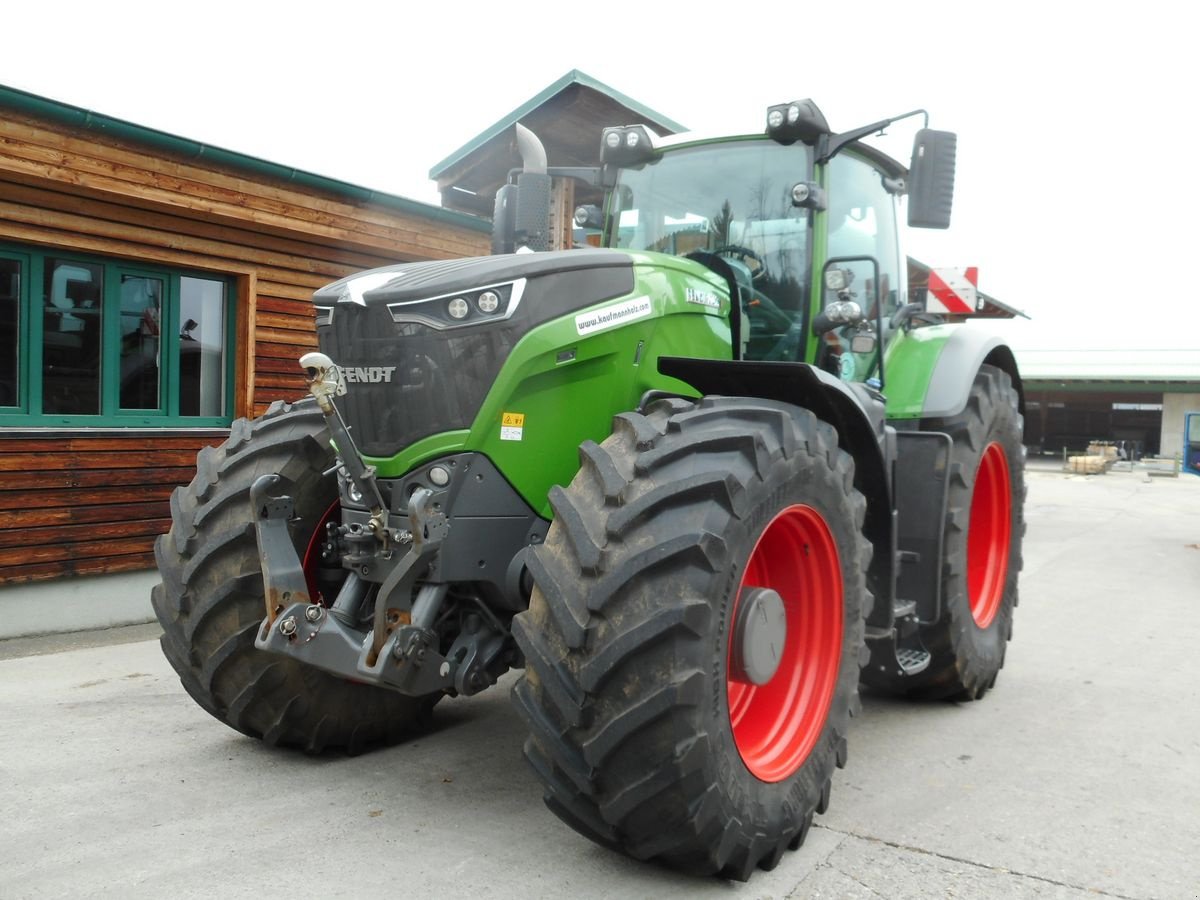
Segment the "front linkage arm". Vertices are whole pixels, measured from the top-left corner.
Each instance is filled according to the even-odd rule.
[[[345,470],[372,507],[366,533],[358,532],[373,548],[363,548],[377,564],[369,568],[382,574],[369,635],[358,630],[358,612],[370,586],[352,569],[330,610],[310,596],[303,569],[287,526],[295,513],[292,497],[270,495],[281,479],[276,475],[263,475],[250,489],[268,610],[255,644],[259,649],[288,656],[340,676],[383,685],[417,697],[445,689],[470,694],[486,685],[480,682],[475,647],[461,647],[458,639],[447,658],[440,653],[435,624],[448,590],[446,584],[423,584],[412,600],[418,579],[425,575],[450,527],[445,514],[434,507],[430,490],[417,489],[408,500],[407,529],[388,512],[372,468],[363,462],[332,399],[343,390],[337,368],[324,354],[306,354],[301,361],[310,373],[310,389],[327,420]],[[396,555],[397,547],[407,547],[403,555]]]

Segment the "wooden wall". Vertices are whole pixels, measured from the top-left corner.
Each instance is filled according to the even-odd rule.
[[[257,416],[275,399],[303,396],[304,385],[296,359],[315,343],[310,296],[314,289],[355,271],[399,261],[487,254],[489,243],[486,233],[379,204],[369,204],[230,169],[223,169],[11,114],[0,108],[0,241],[67,250],[232,276],[236,285],[236,415]],[[113,428],[46,431],[0,428],[0,584],[151,567],[153,538],[169,526],[167,500],[173,487],[190,479],[199,448],[222,440],[226,431],[209,429],[122,430]]]

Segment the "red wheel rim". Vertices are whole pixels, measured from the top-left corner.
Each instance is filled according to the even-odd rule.
[[[317,579],[317,573],[320,563],[320,551],[324,538],[327,524],[336,519],[340,519],[340,501],[335,500],[322,516],[310,537],[302,558],[302,566],[310,599],[315,602],[319,600],[326,606],[330,606],[335,598],[324,598],[319,596],[319,589]]]
[[[976,475],[971,507],[968,537],[967,560],[968,595],[972,617],[979,628],[986,629],[994,620],[1002,604],[1007,573],[1011,541],[1011,489],[1008,462],[1002,446],[994,441],[984,451]]]
[[[745,588],[768,588],[780,594],[786,614],[786,639],[778,668],[769,682],[758,686],[737,676],[732,663],[736,604],[730,618],[730,637],[727,649],[727,695],[733,738],[744,764],[760,781],[779,782],[794,774],[806,760],[824,728],[836,686],[841,660],[843,601],[842,579],[837,545],[822,515],[809,506],[794,505],[778,513],[760,536],[750,556],[738,592],[739,601]]]

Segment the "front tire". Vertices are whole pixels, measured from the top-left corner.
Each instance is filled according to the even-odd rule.
[[[291,532],[301,559],[313,557],[314,535],[338,499],[335,479],[322,475],[335,463],[323,417],[313,401],[292,404],[277,402],[259,419],[234,421],[229,438],[221,446],[200,451],[196,476],[188,486],[177,488],[171,497],[172,529],[154,545],[162,582],[152,590],[153,607],[164,631],[160,645],[190,696],[211,715],[238,731],[274,745],[297,747],[311,753],[338,748],[354,754],[372,745],[394,743],[424,721],[437,697],[412,698],[371,686],[352,683],[300,663],[255,649],[255,635],[265,616],[264,587],[249,492],[258,475],[279,474],[280,488],[294,499],[296,519]]]
[[[815,812],[825,812],[834,768],[846,762],[846,734],[864,656],[863,619],[869,606],[864,578],[871,551],[861,532],[866,500],[853,488],[853,462],[838,446],[834,430],[807,411],[772,401],[708,398],[696,404],[678,400],[657,401],[645,412],[617,416],[614,434],[599,446],[589,442],[581,448],[583,466],[568,489],[553,490],[554,524],[530,565],[536,585],[529,610],[516,618],[513,631],[527,659],[525,672],[513,696],[531,731],[524,752],[543,783],[547,806],[590,839],[642,859],[655,858],[686,871],[747,879],[756,867],[773,868],[785,850],[802,844]],[[786,614],[786,635],[776,655],[778,666],[765,682],[754,683],[740,659],[746,628],[738,608],[764,589],[777,593]]]

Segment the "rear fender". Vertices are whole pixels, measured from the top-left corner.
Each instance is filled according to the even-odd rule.
[[[975,376],[983,364],[995,366],[1009,374],[1018,393],[1020,413],[1025,413],[1024,389],[1012,350],[1000,337],[978,328],[953,323],[916,329],[896,340],[889,347],[885,363],[888,399],[888,418],[937,418],[955,415],[964,409]]]

